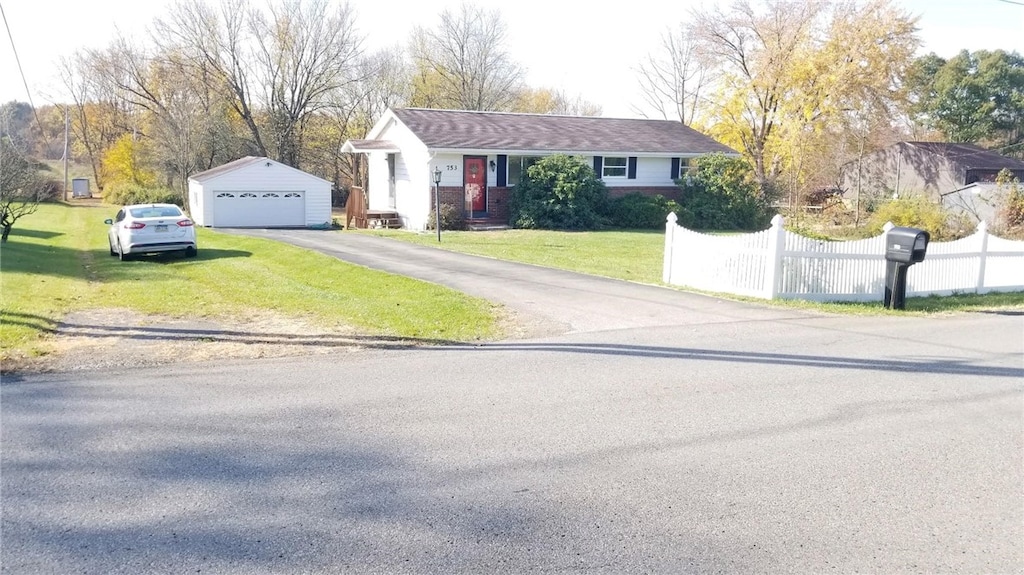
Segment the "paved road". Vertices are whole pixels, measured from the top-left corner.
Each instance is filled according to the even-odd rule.
[[[1024,322],[1019,314],[966,314],[943,317],[859,318],[799,315],[730,303],[720,315],[710,300],[674,323],[588,332],[569,320],[575,332],[532,340],[402,351],[375,350],[326,356],[5,378],[0,386],[1,570],[5,573],[479,573],[483,572],[692,573],[1024,573]]]

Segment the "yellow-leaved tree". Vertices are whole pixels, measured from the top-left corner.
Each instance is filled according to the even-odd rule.
[[[149,164],[149,151],[146,145],[131,134],[123,134],[102,156],[102,171],[106,185],[112,185],[128,183],[146,187],[154,186],[157,182],[157,174]]]
[[[853,132],[886,123],[879,118],[890,118],[902,110],[898,80],[909,65],[919,41],[915,35],[915,18],[894,6],[891,0],[848,1],[798,0],[767,0],[760,2],[738,0],[726,7],[695,11],[688,30],[696,42],[696,54],[704,66],[714,70],[715,84],[701,114],[703,130],[741,152],[750,162],[762,194],[778,188],[782,183],[797,185],[810,179],[808,167],[821,163],[811,156],[836,157],[833,147]]]

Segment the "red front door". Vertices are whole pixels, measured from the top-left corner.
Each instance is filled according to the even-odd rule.
[[[464,161],[464,184],[466,203],[470,216],[486,213],[486,158],[465,156]]]

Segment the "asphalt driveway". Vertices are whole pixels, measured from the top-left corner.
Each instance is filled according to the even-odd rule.
[[[531,335],[544,335],[665,326],[693,325],[739,321],[773,321],[786,318],[809,317],[808,313],[753,304],[740,303],[659,287],[436,249],[394,240],[358,234],[315,230],[253,229],[230,232],[276,240],[313,250],[356,264],[439,284],[507,306],[535,327]]]

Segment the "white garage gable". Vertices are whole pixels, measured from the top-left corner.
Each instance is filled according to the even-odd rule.
[[[249,156],[192,176],[189,181],[191,215],[198,225],[210,227],[329,227],[331,222],[331,182],[269,159]]]

